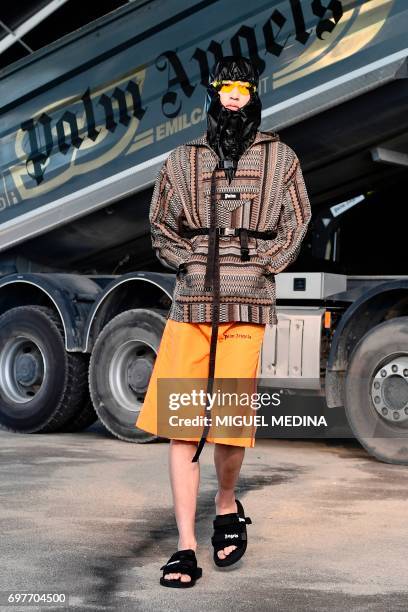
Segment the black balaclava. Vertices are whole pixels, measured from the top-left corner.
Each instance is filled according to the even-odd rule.
[[[257,92],[252,91],[249,101],[241,108],[237,110],[230,110],[222,105],[217,89],[210,84],[215,80],[228,80],[250,82],[258,87],[259,79],[258,70],[249,59],[238,56],[226,56],[216,63],[210,75],[206,101],[207,115],[207,138],[209,144],[221,159],[228,159],[237,162],[246,149],[254,140],[261,121],[261,114],[262,104]],[[235,168],[226,168],[225,172],[230,183],[235,174]]]

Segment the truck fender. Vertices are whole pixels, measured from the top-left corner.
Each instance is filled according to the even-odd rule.
[[[142,286],[148,284],[158,290],[156,295],[165,295],[171,304],[177,275],[173,274],[156,272],[141,272],[132,272],[116,277],[104,287],[102,292],[98,296],[91,308],[84,328],[84,343],[83,350],[86,352],[91,352],[93,342],[96,338],[101,328],[98,324],[98,318],[103,308],[109,300],[114,301],[114,295],[117,290],[127,284],[133,284],[136,282],[140,287],[140,292],[144,291]],[[141,301],[141,307],[146,308],[150,307],[155,308],[157,305],[157,298],[152,304],[146,299]]]
[[[24,304],[43,304],[48,302],[59,315],[64,329],[66,351],[82,351],[83,328],[90,309],[90,303],[93,303],[101,291],[101,287],[89,277],[83,275],[60,273],[15,273],[0,278],[0,314],[16,306],[20,306]],[[17,291],[13,294],[14,288]]]

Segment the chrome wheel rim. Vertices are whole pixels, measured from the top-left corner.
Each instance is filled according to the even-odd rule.
[[[156,352],[152,346],[145,342],[136,339],[124,342],[117,348],[112,358],[109,369],[109,388],[115,402],[127,410],[133,413],[139,412],[145,396],[153,369],[156,356]]]
[[[37,396],[41,389],[47,373],[46,361],[43,349],[38,343],[36,339],[27,335],[19,335],[9,339],[2,348],[0,356],[0,387],[4,396],[15,403],[20,404],[24,404],[33,400]]]
[[[377,413],[385,421],[390,424],[404,427],[408,426],[408,354],[402,354],[390,357],[386,363],[379,367],[371,383],[371,399]]]

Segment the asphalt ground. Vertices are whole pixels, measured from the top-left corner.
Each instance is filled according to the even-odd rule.
[[[197,516],[198,560],[204,574],[191,589],[170,589],[159,585],[160,567],[176,549],[177,538],[167,466],[168,443],[132,444],[117,440],[98,423],[80,434],[22,435],[0,431],[1,458],[0,471],[1,566],[0,610],[96,610],[151,611],[262,610],[291,611],[328,610],[389,611],[408,609],[407,517],[408,467],[377,462],[355,440],[257,440],[255,448],[247,449],[236,493],[254,524],[248,526],[248,549],[242,560],[230,568],[220,569],[213,564],[211,540],[216,480],[211,443],[206,445],[200,457],[201,482]],[[12,605],[7,603],[9,593],[65,593],[66,604]]]

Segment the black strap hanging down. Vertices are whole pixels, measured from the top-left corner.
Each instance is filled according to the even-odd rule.
[[[181,236],[189,237],[199,234],[209,234],[208,251],[204,287],[207,292],[213,290],[213,300],[212,321],[207,388],[205,415],[210,421],[211,411],[208,403],[209,397],[213,391],[215,364],[219,323],[220,293],[219,240],[219,236],[239,235],[241,251],[241,261],[249,261],[248,236],[269,239],[276,237],[276,232],[251,230],[246,228],[223,228],[217,227],[215,188],[215,174],[217,169],[229,167],[233,163],[229,160],[219,160],[212,173],[211,177],[210,228],[181,228]],[[206,423],[192,462],[197,462],[206,441],[210,427],[210,425]]]
[[[219,234],[216,227],[216,215],[215,182],[215,176],[217,168],[222,167],[222,161],[220,160],[213,170],[211,177],[210,204],[211,208],[210,213],[209,244],[204,286],[205,290],[211,290],[211,285],[213,289],[213,299],[212,322],[209,361],[209,368],[206,397],[205,416],[208,416],[207,421],[211,418],[211,409],[208,402],[209,398],[213,391],[214,376],[219,322],[219,286],[220,282],[219,271]],[[207,422],[205,426],[195,454],[191,462],[197,462],[206,441],[210,426]]]

